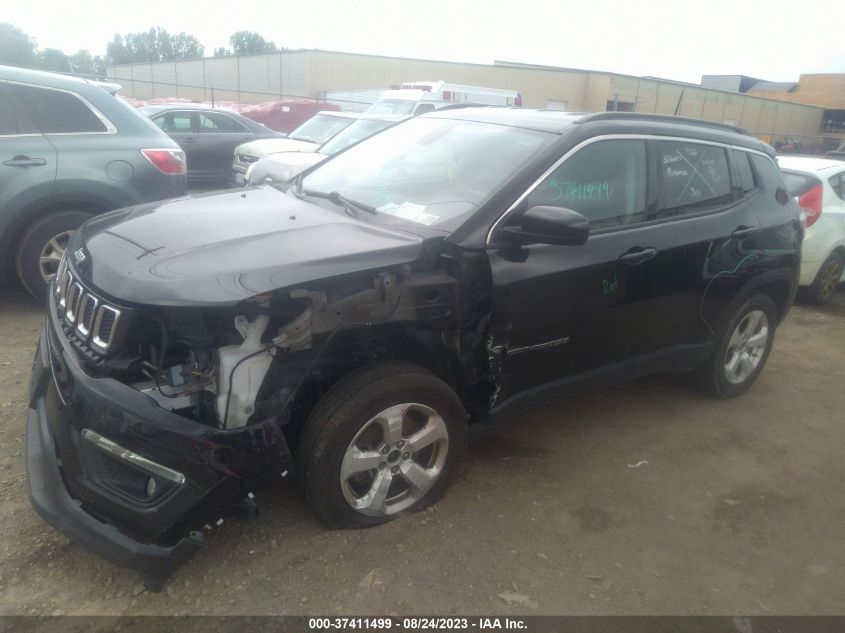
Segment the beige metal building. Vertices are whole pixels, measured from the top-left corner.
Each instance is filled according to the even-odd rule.
[[[252,103],[283,98],[325,98],[327,92],[385,88],[407,81],[442,80],[453,83],[520,90],[525,106],[576,111],[634,110],[640,112],[673,114],[738,125],[767,140],[778,136],[817,136],[822,124],[822,108],[659,79],[592,71],[501,62],[487,65],[308,50],[249,56],[210,58],[171,62],[109,66],[108,75],[123,85],[123,93],[136,98],[177,97],[200,101],[223,100]]]

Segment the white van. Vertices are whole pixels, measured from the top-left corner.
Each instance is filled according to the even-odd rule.
[[[377,101],[370,106],[367,112],[381,114],[417,115],[453,103],[469,103],[483,105],[514,106],[522,107],[522,95],[517,91],[447,83],[443,81],[431,82],[403,82],[398,88],[385,91]]]

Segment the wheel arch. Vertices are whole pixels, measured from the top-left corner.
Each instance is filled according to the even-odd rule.
[[[759,293],[767,295],[773,302],[777,311],[778,325],[785,318],[794,300],[797,284],[795,276],[786,271],[774,271],[749,282],[736,302],[740,305],[749,299],[752,294]]]
[[[54,212],[63,210],[89,212],[95,215],[109,211],[118,207],[113,202],[103,197],[88,194],[70,193],[72,194],[57,195],[42,199],[28,205],[18,212],[0,237],[0,253],[4,254],[0,261],[0,282],[5,282],[14,277],[14,263],[16,250],[14,246],[32,224],[40,218]]]
[[[443,334],[439,331],[402,323],[386,323],[377,325],[357,327],[338,333],[315,364],[308,375],[301,374],[296,378],[303,381],[300,389],[292,401],[290,427],[286,429],[286,435],[293,448],[298,442],[299,428],[310,411],[333,386],[348,376],[369,366],[389,362],[407,363],[429,371],[449,385],[466,407],[464,386],[455,365],[457,359],[443,342]],[[339,357],[343,359],[340,363],[332,362]]]

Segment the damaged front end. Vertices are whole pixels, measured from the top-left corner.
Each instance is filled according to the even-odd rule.
[[[63,262],[51,291],[47,321],[33,368],[27,436],[30,496],[35,509],[51,524],[111,562],[140,571],[149,588],[155,589],[201,545],[203,530],[219,524],[226,512],[240,504],[252,505],[251,491],[294,470],[291,453],[303,423],[321,394],[341,376],[364,363],[400,357],[419,362],[465,386],[464,401],[489,399],[489,382],[473,358],[482,358],[485,320],[479,317],[477,292],[459,280],[458,263],[440,254],[416,269],[405,263],[379,271],[358,272],[259,295],[228,306],[140,306],[114,300],[93,289],[76,269]]]

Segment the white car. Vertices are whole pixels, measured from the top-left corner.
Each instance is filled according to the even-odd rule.
[[[337,153],[409,117],[405,115],[383,115],[363,114],[358,119],[313,151],[291,151],[273,152],[262,157],[248,168],[246,176],[246,185],[254,185],[271,183],[278,184],[290,181],[303,171]]]
[[[339,133],[359,117],[360,113],[332,111],[321,111],[302,124],[283,138],[262,139],[242,144],[235,148],[233,157],[231,182],[239,187],[246,183],[246,173],[251,165],[267,154],[282,152],[314,152],[325,142]]]
[[[803,299],[820,304],[826,303],[834,294],[838,283],[845,280],[845,162],[838,160],[798,156],[778,156],[778,162],[791,195],[796,197],[807,218],[807,229],[803,245],[799,293]]]

